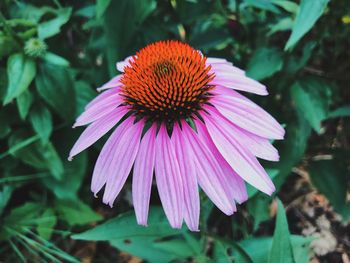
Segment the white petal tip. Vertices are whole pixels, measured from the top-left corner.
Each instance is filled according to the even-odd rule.
[[[72,161],[73,160],[73,156],[70,155],[67,159],[69,160],[67,161]]]

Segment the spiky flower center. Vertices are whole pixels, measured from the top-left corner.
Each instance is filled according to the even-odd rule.
[[[198,51],[186,44],[176,41],[161,41],[149,45],[145,47],[129,60],[130,65],[125,67],[123,76],[120,81],[123,83],[122,92],[126,104],[130,105],[135,112],[150,119],[165,121],[174,121],[183,118],[189,117],[201,109],[202,105],[208,101],[210,97],[210,90],[214,87],[207,84],[214,78],[214,75],[209,73],[211,67],[206,65],[206,58]]]

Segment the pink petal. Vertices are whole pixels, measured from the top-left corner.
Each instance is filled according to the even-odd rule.
[[[116,141],[126,132],[129,123],[133,119],[129,119],[127,122],[122,122],[116,129],[112,134],[104,145],[99,155],[94,168],[92,179],[91,187],[91,191],[97,196],[97,194],[105,184],[108,178],[108,174],[105,172],[109,167],[112,163],[113,153],[117,150],[115,149]]]
[[[199,221],[200,206],[198,185],[197,182],[196,168],[193,162],[189,160],[188,156],[190,151],[190,147],[187,142],[187,141],[183,139],[183,135],[181,130],[178,124],[176,124],[173,129],[172,138],[175,147],[175,151],[179,162],[180,172],[182,178],[184,190],[184,218],[186,223],[191,231],[198,231]]]
[[[261,191],[270,195],[271,195],[275,188],[271,180],[257,160],[255,156],[242,145],[238,142],[237,138],[229,135],[230,127],[220,121],[220,115],[208,108],[207,110],[210,115],[204,114],[203,115],[207,129],[214,143],[219,151],[225,159],[236,172],[240,176],[246,181]]]
[[[178,157],[175,151],[173,143],[169,137],[164,124],[162,124],[157,136],[156,145],[156,153],[155,170],[158,192],[166,215],[170,223],[173,228],[181,228],[183,219],[184,201],[183,184],[178,161]]]
[[[112,154],[109,159],[111,160],[110,164],[101,171],[102,174],[106,173],[107,179],[106,186],[103,198],[103,202],[112,206],[114,201],[122,188],[130,172],[137,154],[139,147],[141,136],[142,131],[144,126],[144,122],[140,121],[133,125],[134,120],[131,116],[125,122],[126,129],[122,133],[116,132],[114,139],[114,144]]]
[[[73,127],[82,126],[90,123],[93,122],[109,113],[114,109],[118,107],[123,101],[121,97],[118,93],[115,93],[96,102],[84,111],[77,119]]]
[[[206,64],[208,65],[221,64],[219,65],[225,64],[232,65],[232,63],[227,61],[226,59],[221,58],[207,57]]]
[[[135,211],[138,224],[147,225],[148,214],[150,198],[152,182],[155,158],[155,141],[156,137],[157,125],[153,124],[146,133],[142,139],[140,145],[138,153],[135,160],[133,172],[132,191],[133,203]]]
[[[208,145],[206,140],[201,136],[193,131],[185,121],[182,121],[183,137],[189,146],[188,161],[191,161],[195,163],[197,170],[197,178],[200,185],[203,190],[218,208],[226,214],[229,215],[233,214],[236,210],[231,190],[224,179],[223,171],[216,158],[215,153],[211,151],[210,145]]]
[[[85,106],[85,110],[86,110],[90,107],[114,94],[118,93],[121,90],[118,88],[113,88],[106,91],[105,91],[100,94]]]
[[[123,72],[124,72],[124,68],[130,64],[129,61],[132,57],[133,56],[130,56],[126,58],[122,61],[116,63],[116,67],[118,71]]]
[[[215,72],[216,76],[210,83],[207,84],[211,85],[224,86],[224,87],[236,90],[239,90],[256,94],[261,95],[269,95],[265,86],[252,79],[249,79],[248,77],[237,74],[238,75],[229,75],[223,74],[219,72]]]
[[[232,200],[233,199],[239,203],[244,203],[248,198],[248,197],[244,181],[231,167],[223,157],[216,147],[211,138],[204,124],[200,120],[195,120],[196,128],[197,126],[198,133],[204,143],[206,143],[215,157],[218,162],[219,168],[220,166],[223,172],[221,176],[222,180],[230,189],[226,191],[230,194]]]
[[[101,118],[94,122],[86,128],[74,145],[70,152],[68,160],[72,160],[73,157],[90,146],[94,143],[104,135],[117,124],[122,117],[127,113],[127,109],[124,107],[118,107],[112,111]]]
[[[104,146],[96,163],[93,176],[93,185],[96,179],[100,182],[95,185],[100,186],[102,181],[106,181],[106,185],[103,198],[103,202],[110,205],[112,208],[113,203],[123,186],[131,170],[139,148],[141,134],[144,124],[142,120],[133,125],[134,119],[133,117],[129,117],[118,126]],[[102,152],[105,148],[105,152],[102,156]],[[95,189],[95,194],[98,189]]]
[[[206,65],[211,65],[211,69],[210,73],[215,73],[215,78],[208,84],[212,85],[216,85],[223,86],[228,88],[233,89],[249,92],[261,95],[267,95],[268,93],[265,86],[258,82],[246,76],[244,71],[234,66],[229,62],[224,59],[216,58],[207,58]]]
[[[283,139],[285,131],[277,121],[269,114],[256,104],[236,92],[232,91],[229,93],[223,88],[217,87],[214,92],[219,92],[212,98],[211,102],[219,111],[223,115],[229,120],[233,123],[242,128],[248,131],[261,137],[273,139]]]
[[[120,81],[120,80],[122,76],[123,75],[117,75],[117,76],[113,78],[109,81],[99,88],[96,90],[100,91],[112,88],[115,88],[123,85],[122,84]]]
[[[224,124],[223,127],[227,127],[226,133],[230,137],[239,141],[242,145],[246,145],[248,150],[254,155],[264,160],[277,161],[279,160],[279,155],[277,149],[273,147],[269,140],[265,138],[256,135],[242,129],[238,127],[227,119],[219,112],[215,109],[211,110],[216,112],[217,116],[219,116],[218,122],[222,122]]]

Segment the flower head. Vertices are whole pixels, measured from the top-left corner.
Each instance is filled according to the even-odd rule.
[[[45,42],[42,40],[38,38],[32,38],[27,41],[26,42],[24,48],[25,54],[32,57],[39,57],[43,55],[44,55],[47,50],[47,46]]]
[[[275,189],[273,183],[256,158],[277,161],[279,157],[277,150],[271,145],[269,139],[283,139],[284,131],[277,121],[261,108],[235,90],[250,92],[262,95],[268,95],[265,86],[245,76],[245,73],[224,59],[204,57],[201,52],[194,49],[188,45],[177,41],[160,41],[147,46],[131,57],[122,62],[117,63],[117,69],[123,73],[115,77],[99,89],[102,93],[86,106],[85,110],[78,118],[74,126],[89,125],[72,148],[69,159],[90,146],[114,127],[116,127],[104,146],[98,158],[94,169],[91,188],[95,195],[105,186],[103,198],[103,202],[112,206],[130,173],[132,173],[132,195],[137,221],[146,226],[153,174],[155,175],[159,195],[166,215],[172,227],[179,229],[184,221],[192,231],[198,230],[200,208],[198,184],[219,209],[229,216],[236,211],[236,202],[241,203],[248,200],[244,180],[266,194],[271,194]]]

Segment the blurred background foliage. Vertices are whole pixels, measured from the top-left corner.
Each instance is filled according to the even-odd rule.
[[[350,240],[349,168],[350,64],[350,6],[348,0],[100,0],[77,1],[58,0],[1,0],[0,5],[0,224],[0,262],[138,262],[142,260],[150,262],[274,262],[349,262]],[[191,233],[184,227],[181,231],[170,228],[159,205],[159,199],[154,188],[148,228],[137,226],[132,209],[130,183],[126,185],[113,210],[94,197],[89,189],[91,171],[103,141],[81,154],[71,162],[67,161],[68,152],[82,130],[71,128],[73,122],[88,102],[97,95],[95,89],[118,73],[114,64],[149,43],[166,39],[177,39],[188,43],[208,56],[223,57],[246,70],[247,74],[268,86],[270,95],[266,97],[249,96],[286,126],[286,140],[276,143],[281,155],[281,162],[263,164],[277,186],[276,195],[269,197],[249,187],[250,200],[240,207],[234,216],[228,217],[219,212],[205,196],[201,195],[201,232]]]

